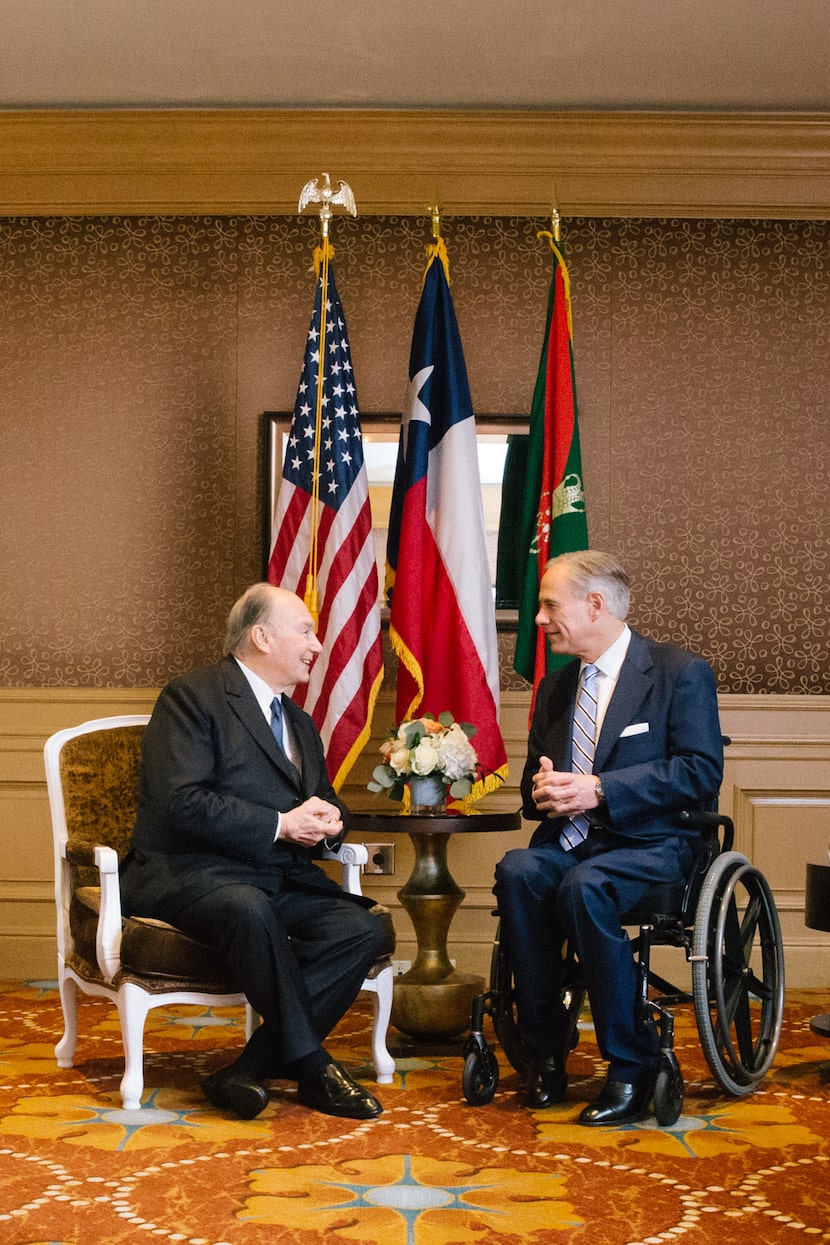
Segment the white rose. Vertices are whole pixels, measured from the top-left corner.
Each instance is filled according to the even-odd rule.
[[[433,737],[427,736],[422,738],[413,753],[411,762],[412,772],[418,775],[427,775],[440,768],[440,758]]]

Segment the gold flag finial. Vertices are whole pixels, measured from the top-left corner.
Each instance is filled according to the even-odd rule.
[[[339,180],[337,193],[332,190],[329,174],[325,172],[322,176],[322,187],[316,178],[309,181],[304,185],[299,198],[298,210],[301,214],[310,203],[317,203],[321,205],[319,211],[323,241],[328,240],[329,224],[334,206],[341,206],[353,216],[357,215],[354,196],[350,187],[346,182]]]
[[[436,196],[435,200],[430,208],[432,223],[432,237],[435,242],[441,237],[441,229],[440,206]]]

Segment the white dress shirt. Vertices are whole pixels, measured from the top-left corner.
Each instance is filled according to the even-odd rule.
[[[275,695],[274,691],[263,679],[236,657],[234,658],[249,684],[270,728],[272,721],[272,712],[271,705]],[[287,757],[296,767],[300,771],[292,746],[291,733],[286,717],[283,711],[282,724],[282,747]],[[278,811],[275,839],[279,838],[280,822],[281,815]]]
[[[609,702],[617,684],[621,667],[626,657],[632,632],[626,623],[621,634],[613,644],[593,663],[580,662],[580,675],[587,664],[594,664],[599,671],[594,684],[597,696],[596,738],[598,742]]]

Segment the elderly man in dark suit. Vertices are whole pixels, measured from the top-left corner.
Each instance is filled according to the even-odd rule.
[[[637,1024],[637,970],[621,918],[652,884],[682,882],[691,864],[693,833],[680,818],[681,811],[703,807],[717,796],[722,775],[723,755],[714,677],[708,664],[683,650],[642,637],[628,628],[629,587],[626,573],[616,560],[597,551],[565,554],[549,562],[541,582],[537,624],[544,629],[553,651],[578,658],[540,681],[529,737],[528,756],[522,780],[523,815],[539,822],[528,848],[509,851],[497,868],[495,888],[505,944],[511,949],[519,1030],[532,1057],[527,1103],[538,1110],[565,1098],[567,1016],[561,997],[561,947],[566,938],[576,950],[586,981],[600,1052],[608,1062],[607,1080],[597,1099],[579,1117],[581,1124],[599,1126],[631,1122],[647,1116],[654,1085],[659,1041],[654,1026]]]
[[[322,1041],[352,1003],[382,941],[381,924],[368,910],[373,901],[347,895],[312,860],[320,844],[337,845],[349,814],[329,783],[320,737],[311,719],[288,698],[295,684],[306,682],[320,646],[311,615],[299,597],[268,584],[256,584],[241,597],[229,614],[224,659],[214,666],[176,678],[161,693],[144,736],[139,805],[132,843],[121,880],[125,913],[165,919],[193,937],[221,949],[262,1023],[235,1062],[201,1082],[206,1096],[215,1105],[251,1119],[268,1104],[263,1082],[280,1076],[297,1080],[299,1102],[325,1113],[361,1120],[379,1115],[382,1105],[327,1054]]]

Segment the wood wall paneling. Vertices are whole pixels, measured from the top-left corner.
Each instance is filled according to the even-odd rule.
[[[804,927],[804,879],[807,860],[826,860],[830,825],[830,705],[825,698],[747,696],[721,698],[722,724],[734,741],[729,750],[721,805],[736,821],[736,847],[761,867],[773,890],[782,921],[788,984],[803,987],[830,983],[830,936]],[[48,734],[63,726],[112,713],[150,711],[156,694],[151,690],[39,690],[23,693],[0,689],[0,977],[53,979],[55,958],[51,838],[41,750]],[[467,896],[451,927],[450,952],[463,970],[487,976],[493,931],[491,886],[495,864],[505,851],[528,841],[531,829],[529,825],[511,835],[459,836],[449,844],[449,868]],[[507,786],[486,802],[494,809],[515,809],[526,744],[527,695],[507,692],[503,697],[502,720],[511,771]],[[365,890],[392,908],[398,934],[398,959],[414,959],[415,939],[409,919],[396,897],[412,866],[412,847],[406,836],[397,835],[395,876],[365,878]],[[352,809],[391,808],[387,800],[369,794],[364,786],[374,765],[377,747],[393,714],[393,695],[385,690],[379,700],[373,736],[343,792]],[[656,963],[682,985],[686,977],[682,953],[666,952]],[[353,837],[368,840],[357,828]]]

